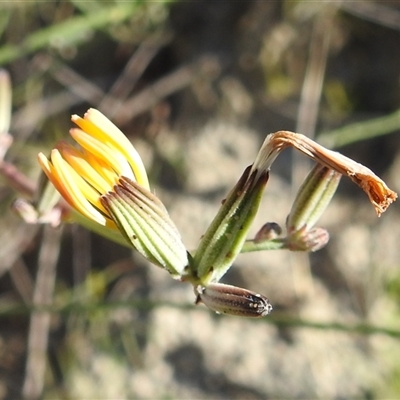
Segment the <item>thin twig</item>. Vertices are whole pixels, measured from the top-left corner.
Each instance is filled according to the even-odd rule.
[[[16,289],[20,295],[23,300],[25,304],[31,304],[34,288],[33,290],[34,283],[33,285],[33,280],[25,263],[20,256],[14,263],[12,267],[11,267],[9,271],[10,277]]]
[[[84,229],[80,226],[76,224],[72,227],[73,233],[72,238],[73,244],[73,248],[72,261],[73,271],[74,287],[77,287],[84,282],[90,272],[90,268],[92,264],[91,243],[91,237],[88,230]],[[81,293],[83,292],[78,290],[77,292]]]
[[[98,107],[100,111],[107,112],[108,117],[112,119],[117,111],[122,106],[124,101],[126,100],[147,67],[159,51],[161,47],[165,46],[171,40],[171,35],[165,35],[161,37],[151,37],[148,39],[143,41],[135,52],[131,56],[124,69],[100,103]]]
[[[75,94],[68,91],[64,91],[53,96],[50,96],[42,100],[38,100],[29,104],[20,110],[13,114],[12,124],[11,128],[13,132],[18,132],[17,138],[21,141],[21,149],[25,144],[23,139],[26,139],[41,122],[53,115],[68,109],[72,106],[80,103],[85,100]],[[14,149],[18,146],[14,143]],[[16,149],[15,153],[19,153]]]
[[[17,191],[21,195],[26,196],[30,198],[33,198],[36,188],[36,184],[25,175],[16,168],[13,164],[6,162],[0,161],[0,175],[4,177],[8,181],[8,186],[12,188]]]
[[[92,83],[81,75],[69,67],[52,59],[50,72],[55,79],[60,83],[66,87],[70,92],[83,99],[91,103],[96,104],[100,103],[104,96],[104,92],[96,85]]]
[[[166,76],[160,79],[150,86],[128,99],[118,111],[115,116],[115,119],[119,125],[124,125],[135,116],[136,116],[148,110],[158,103],[162,99],[188,86],[197,78],[201,75],[208,73],[207,69],[210,64],[208,58],[204,59],[201,59],[191,64],[181,66],[177,69]]]
[[[330,8],[320,16],[315,22],[310,47],[306,71],[302,88],[297,120],[296,129],[299,132],[303,132],[309,137],[314,137],[318,114],[324,78],[331,35],[332,15]]]
[[[43,389],[46,364],[46,356],[51,314],[44,311],[34,311],[31,315],[28,339],[26,369],[26,373],[22,392],[25,399],[33,400],[40,398]],[[54,286],[56,277],[56,266],[59,254],[62,230],[60,229],[56,230],[48,226],[44,226],[43,240],[39,256],[39,267],[36,279],[33,301],[35,306],[50,306],[52,303]]]
[[[38,225],[30,225],[28,226],[19,219],[17,223],[12,218],[8,221],[5,219],[2,220],[2,228],[0,231],[0,243],[3,243],[0,247],[0,277],[9,270],[20,256],[23,251],[30,245],[38,229]]]

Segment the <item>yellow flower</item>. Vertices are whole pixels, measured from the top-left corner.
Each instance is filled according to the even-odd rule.
[[[178,231],[161,201],[150,190],[147,175],[141,158],[130,142],[118,128],[100,112],[90,108],[83,118],[73,115],[72,120],[79,128],[70,129],[70,134],[80,146],[80,150],[65,142],[61,142],[52,150],[49,160],[42,152],[38,156],[39,162],[46,175],[73,210],[73,217],[81,224],[117,242],[131,245],[151,262],[166,269],[175,278],[181,278],[188,264],[187,252],[182,242]]]
[[[46,175],[70,206],[84,216],[101,225],[116,229],[115,223],[100,201],[101,196],[112,190],[121,176],[127,177],[149,190],[149,184],[146,172],[140,156],[125,135],[106,117],[96,109],[89,109],[82,118],[74,114],[71,119],[79,128],[70,129],[70,134],[83,149],[79,150],[67,143],[61,141],[52,152],[49,160],[42,152],[38,156],[39,162]]]

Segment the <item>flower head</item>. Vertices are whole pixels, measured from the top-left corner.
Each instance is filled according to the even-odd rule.
[[[79,222],[87,226],[91,224],[97,232],[131,245],[152,262],[167,269],[175,277],[181,276],[187,264],[187,254],[178,232],[161,201],[150,190],[147,174],[140,156],[125,135],[106,117],[96,109],[89,109],[83,118],[73,114],[72,120],[79,128],[70,129],[70,134],[81,147],[79,149],[65,142],[59,142],[52,151],[49,160],[42,152],[38,156],[39,162],[46,175],[58,191],[80,218]]]
[[[101,225],[113,228],[115,225],[107,211],[103,207],[100,201],[101,196],[111,190],[121,176],[127,177],[149,190],[149,185],[147,175],[140,156],[127,138],[110,120],[97,110],[89,109],[83,118],[73,114],[72,119],[80,128],[72,128],[69,133],[83,149],[79,150],[66,142],[61,142],[51,151],[50,160],[41,152],[38,157],[39,162],[46,175],[70,206],[84,216],[96,222]]]

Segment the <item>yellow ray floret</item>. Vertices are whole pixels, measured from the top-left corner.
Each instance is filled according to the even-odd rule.
[[[129,164],[133,172],[133,179],[143,186],[149,189],[149,184],[146,171],[140,156],[126,136],[106,117],[102,113],[95,109],[89,109],[85,114],[84,119],[74,114],[71,119],[75,123],[85,132],[98,140],[124,157]]]
[[[71,136],[86,150],[110,165],[116,174],[126,176],[134,179],[133,172],[129,164],[122,154],[116,150],[100,140],[96,137],[90,135],[80,129],[74,128],[70,130]]]
[[[119,178],[116,174],[114,170],[109,163],[104,162],[103,160],[97,157],[85,149],[82,149],[82,152],[85,158],[88,162],[103,178],[111,187],[117,183]]]
[[[115,223],[102,204],[100,200],[102,196],[113,191],[115,186],[121,177],[127,177],[149,190],[148,178],[140,157],[130,142],[116,126],[97,110],[90,109],[83,119],[75,115],[71,119],[80,127],[69,130],[71,135],[82,148],[78,149],[65,142],[58,143],[48,159],[41,152],[38,157],[39,162],[46,175],[70,206],[85,217],[98,224],[113,229],[117,229]]]
[[[87,182],[100,194],[106,193],[108,191],[112,190],[113,185],[116,183],[118,177],[114,173],[115,179],[111,184],[103,177],[102,170],[98,170],[95,165],[91,164],[86,158],[84,154],[75,148],[68,144],[63,142],[57,144],[56,148],[61,154],[63,158],[77,173],[80,176]]]
[[[62,157],[60,153],[56,148],[51,153],[51,162],[49,163],[51,170],[52,177],[51,179],[52,183],[56,182],[58,186],[62,189],[61,193],[63,196],[71,206],[86,217],[95,221],[101,225],[106,225],[106,220],[105,216],[107,214],[100,202],[100,198],[99,193],[86,182]],[[63,195],[67,192],[67,196]],[[103,210],[102,214],[99,210]]]

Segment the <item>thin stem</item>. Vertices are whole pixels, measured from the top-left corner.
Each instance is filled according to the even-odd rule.
[[[395,112],[382,117],[375,118],[360,122],[349,124],[339,129],[323,132],[317,136],[318,142],[327,147],[332,148],[338,148],[353,143],[388,134],[396,131],[400,129],[400,110],[396,110]]]
[[[285,238],[276,238],[264,241],[247,240],[244,244],[241,250],[241,253],[245,253],[252,252],[268,250],[279,250],[286,249],[287,247],[287,243]]]
[[[209,312],[205,307],[198,306],[188,303],[177,303],[165,301],[161,302],[144,299],[139,300],[118,302],[88,302],[84,304],[74,302],[66,303],[63,305],[39,306],[34,306],[30,307],[22,304],[14,304],[0,307],[0,316],[15,315],[25,315],[34,312],[43,311],[56,314],[67,314],[71,312],[80,314],[93,312],[113,310],[120,308],[134,308],[140,310],[150,310],[162,307],[167,308],[179,309],[188,311]],[[282,327],[305,328],[320,330],[330,330],[367,335],[380,334],[391,337],[400,339],[400,330],[387,327],[376,326],[368,323],[362,322],[350,324],[335,322],[320,322],[298,318],[294,316],[281,314],[276,312],[263,319],[248,320],[248,323],[266,323]],[[219,318],[229,318],[224,315]]]

